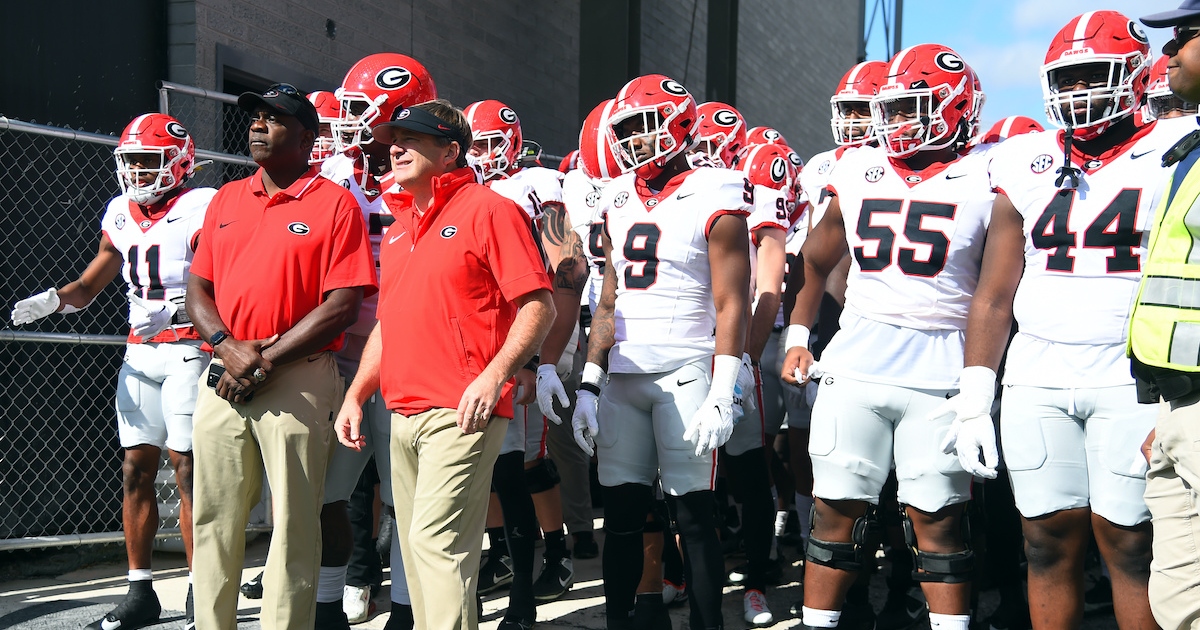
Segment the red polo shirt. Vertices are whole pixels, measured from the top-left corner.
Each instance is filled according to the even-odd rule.
[[[217,310],[234,338],[244,340],[259,339],[286,332],[323,302],[325,294],[335,289],[363,287],[365,296],[377,292],[375,267],[361,210],[350,192],[320,175],[315,167],[286,189],[270,197],[263,186],[261,169],[252,176],[226,184],[212,197],[202,229],[203,235],[193,260],[190,272],[213,282]],[[335,350],[342,346],[341,335],[324,349]]]
[[[411,193],[384,194],[384,200],[396,218],[381,246],[381,291],[378,314],[382,335],[381,389],[388,408],[407,416],[437,408],[456,409],[466,388],[497,355],[517,314],[515,300],[538,289],[551,289],[550,281],[533,238],[528,216],[517,204],[476,183],[473,170],[462,168],[435,178],[432,205],[423,216],[416,215]],[[512,380],[505,385],[494,414],[512,419]]]

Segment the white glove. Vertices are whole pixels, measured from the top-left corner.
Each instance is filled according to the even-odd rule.
[[[716,355],[714,359],[713,376],[708,395],[700,407],[687,424],[683,438],[696,446],[696,456],[701,457],[721,446],[729,439],[734,427],[734,413],[733,408],[734,392],[742,360],[737,357],[729,355]]]
[[[163,300],[145,300],[135,294],[129,294],[131,331],[135,336],[145,339],[150,338],[167,329],[171,324],[178,307],[174,302]]]
[[[997,476],[997,467],[999,460],[994,424],[990,415],[980,415],[963,420],[955,419],[941,445],[944,454],[956,453],[962,468],[975,476],[994,480]]]
[[[553,364],[543,364],[538,367],[536,374],[536,393],[539,407],[543,415],[558,426],[562,421],[554,410],[553,401],[556,396],[562,408],[568,408],[570,404],[569,398]]]
[[[794,372],[794,377],[802,386],[807,383],[809,384],[820,379],[824,374],[823,369],[820,369],[819,362],[814,361],[809,367],[806,373],[803,372],[797,367]]]
[[[745,415],[753,414],[757,409],[757,399],[755,369],[748,354],[744,352],[734,389],[734,404],[733,409],[735,426]]]
[[[597,364],[588,362],[584,365],[581,376],[581,388],[577,392],[576,405],[572,418],[573,435],[576,442],[589,457],[595,454],[595,444],[594,439],[598,434],[598,397],[595,391],[582,388],[585,384],[600,389],[607,379],[607,373]]]
[[[50,288],[43,292],[19,301],[15,303],[11,315],[12,325],[21,325],[32,322],[48,316],[58,311],[60,304],[56,288]],[[63,313],[75,312],[79,310],[68,304],[61,304]]]
[[[928,420],[935,420],[951,415],[955,421],[959,422],[982,415],[990,415],[995,396],[996,372],[984,366],[968,366],[963,369],[959,379],[959,392],[937,408],[928,416]]]

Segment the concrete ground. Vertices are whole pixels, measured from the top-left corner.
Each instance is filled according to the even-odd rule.
[[[55,576],[0,581],[0,629],[54,630],[84,627],[99,619],[124,597],[126,587],[124,558],[109,553],[109,561]],[[575,562],[576,580],[573,588],[562,600],[539,606],[537,628],[542,630],[569,629],[601,630],[605,627],[600,558]],[[161,622],[149,628],[159,629],[180,628],[187,589],[187,570],[182,554],[155,553],[155,587],[163,606]],[[770,628],[780,629],[799,627],[799,620],[789,615],[788,608],[801,597],[801,564],[794,560],[784,572],[784,583],[768,591],[768,601],[777,621]],[[731,629],[749,627],[742,619],[742,592],[740,588],[726,587],[723,604],[726,626]],[[243,582],[256,576],[266,561],[267,539],[264,535],[248,545]],[[506,590],[485,596],[482,629],[495,629],[507,605]],[[239,603],[239,630],[259,629],[259,602],[241,597]],[[389,606],[388,578],[385,572],[385,586],[377,598],[379,613],[354,628],[381,629],[387,621]],[[1116,625],[1110,613],[1085,618],[1084,627],[1099,630],[1115,629]],[[876,612],[882,608],[885,592],[882,571],[872,579],[872,602]],[[985,619],[997,605],[997,593],[993,590],[981,594],[978,619]],[[682,630],[688,627],[686,606],[670,608],[674,627]],[[784,547],[786,557],[798,559],[799,555],[792,547]],[[735,556],[728,561],[730,568],[743,560]],[[5,554],[0,553],[0,564],[6,563]],[[916,628],[929,628],[923,620]],[[977,626],[987,630],[987,623]]]

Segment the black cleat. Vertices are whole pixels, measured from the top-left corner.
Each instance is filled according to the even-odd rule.
[[[513,579],[512,564],[511,558],[506,554],[502,555],[489,553],[487,561],[481,566],[477,590],[478,594],[487,594],[511,583]]]
[[[263,590],[262,581],[264,573],[260,572],[255,578],[248,582],[241,585],[239,589],[243,596],[249,599],[257,600],[263,598]]]
[[[563,596],[572,586],[574,577],[573,563],[570,557],[553,558],[549,557],[543,557],[541,574],[533,584],[533,598],[539,602],[547,602],[556,600]]]
[[[95,622],[88,627],[93,629],[104,630],[130,630],[157,623],[161,612],[161,606],[157,596],[147,583],[146,589],[136,593],[132,584],[130,592],[120,604],[102,619]]]

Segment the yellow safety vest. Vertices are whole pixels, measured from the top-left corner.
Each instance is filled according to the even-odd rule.
[[[1128,352],[1140,362],[1149,366],[1187,372],[1200,372],[1200,245],[1200,167],[1199,163],[1188,171],[1173,198],[1166,193],[1156,212],[1157,223],[1152,227],[1142,278],[1131,316]],[[1185,222],[1190,215],[1197,232],[1190,231]]]

